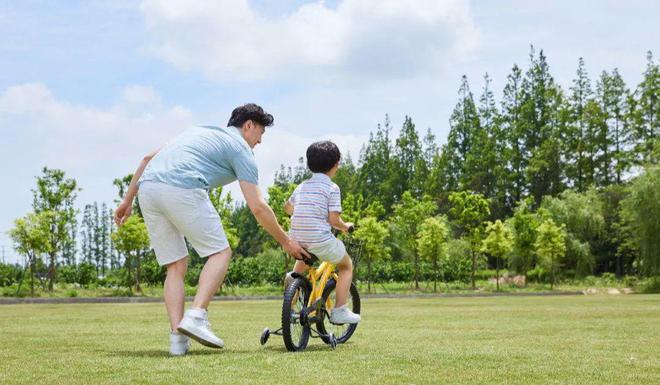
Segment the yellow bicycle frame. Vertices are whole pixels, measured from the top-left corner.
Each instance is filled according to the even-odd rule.
[[[335,270],[336,265],[326,262],[322,262],[316,270],[312,267],[309,268],[308,277],[309,280],[312,284],[312,288],[310,297],[307,306],[311,307],[318,299],[322,297],[326,284],[332,276],[337,282],[338,276]],[[332,309],[334,305],[333,301],[329,297],[326,303],[326,308],[328,311]]]

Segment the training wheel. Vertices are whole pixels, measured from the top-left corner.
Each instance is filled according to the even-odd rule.
[[[331,332],[328,337],[328,342],[329,344],[333,350],[336,349],[337,344],[337,340],[334,334]]]
[[[269,328],[265,328],[262,333],[260,339],[260,341],[261,345],[265,345],[268,340],[270,336],[271,332]]]

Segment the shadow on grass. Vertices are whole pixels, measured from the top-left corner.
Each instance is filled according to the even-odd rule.
[[[145,358],[149,357],[156,358],[167,358],[172,357],[167,350],[163,349],[164,350],[146,350],[104,351],[100,351],[100,353],[104,353],[108,356],[115,357],[140,357]],[[204,355],[210,355],[221,354],[224,352],[221,350],[191,350],[186,354],[187,356]]]

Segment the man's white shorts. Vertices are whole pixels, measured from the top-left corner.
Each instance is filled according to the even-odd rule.
[[[138,192],[139,205],[143,215],[152,246],[154,250],[159,264],[164,265],[175,262],[187,256],[188,252],[185,240],[186,238],[201,257],[207,257],[226,249],[229,245],[219,215],[210,200],[207,192],[203,189],[185,189],[161,183],[146,181],[140,184]]]
[[[343,258],[347,254],[345,246],[342,241],[338,239],[333,236],[331,239],[317,244],[313,244],[309,245],[306,249],[310,252],[316,255],[320,260],[328,262],[334,264],[338,264]]]

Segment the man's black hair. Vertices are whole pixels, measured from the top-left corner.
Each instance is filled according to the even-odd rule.
[[[248,103],[233,110],[230,118],[227,124],[228,127],[232,126],[240,129],[246,121],[251,120],[256,123],[263,125],[265,127],[272,126],[274,119],[272,115],[265,112],[259,105],[252,103]]]
[[[307,164],[310,170],[315,173],[324,173],[330,170],[340,160],[341,156],[340,152],[337,146],[330,141],[321,141],[313,143],[309,146],[306,152]]]

